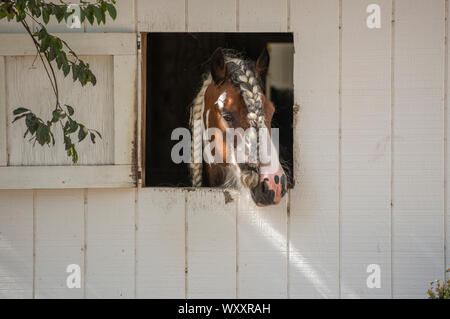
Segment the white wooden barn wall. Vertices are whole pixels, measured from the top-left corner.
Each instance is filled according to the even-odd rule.
[[[246,196],[230,192],[234,200],[226,204],[222,190],[200,190],[133,188],[98,189],[0,190],[0,298],[21,297],[29,298],[70,297],[158,298],[167,297],[293,298],[424,297],[429,279],[443,278],[445,269],[450,267],[448,202],[449,194],[447,183],[449,173],[448,116],[448,0],[172,0],[118,0],[118,20],[105,26],[84,26],[83,32],[237,31],[293,32],[295,41],[294,83],[295,87],[295,168],[296,186],[278,207],[256,208]],[[112,164],[113,148],[107,145],[109,136],[114,136],[109,99],[115,88],[111,80],[112,61],[107,56],[89,57],[103,80],[95,90],[100,108],[94,110],[93,125],[102,125],[106,140],[82,151],[90,153],[80,159],[85,164]],[[19,137],[7,133],[12,127],[0,124],[0,148],[11,145],[9,159],[0,156],[0,165],[68,164],[52,157],[49,151],[31,156]],[[14,83],[31,83],[20,71],[31,62],[29,57],[6,57],[0,65]],[[5,79],[0,78],[0,121],[5,121],[11,111],[3,100],[30,102],[33,97],[5,87]],[[381,29],[369,29],[366,25],[366,8],[371,2],[381,6]],[[82,289],[68,289],[66,267],[70,264],[82,266]],[[366,267],[377,263],[381,268],[381,289],[368,289]],[[0,22],[0,33],[22,32],[18,25]],[[73,32],[64,26],[52,25],[50,31]],[[26,77],[41,78],[39,72],[34,70]],[[31,93],[40,88],[28,85]],[[71,96],[78,97],[76,89]]]

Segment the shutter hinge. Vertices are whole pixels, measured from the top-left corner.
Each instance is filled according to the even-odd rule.
[[[141,48],[141,42],[139,38],[137,41],[137,49],[140,50]]]
[[[137,173],[137,178],[140,182],[142,179],[142,172],[140,169]]]

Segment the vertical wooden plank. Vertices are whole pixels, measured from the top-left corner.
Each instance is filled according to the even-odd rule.
[[[444,116],[444,129],[446,130],[444,138],[445,138],[445,161],[444,165],[445,169],[445,195],[444,193],[445,201],[444,221],[445,249],[444,253],[445,259],[445,270],[450,269],[450,216],[449,212],[450,208],[450,188],[448,184],[450,180],[450,145],[448,140],[450,136],[450,117],[449,104],[448,99],[450,95],[449,77],[450,71],[450,63],[449,65],[450,57],[450,51],[448,47],[448,43],[450,28],[450,24],[448,20],[450,12],[450,6],[447,0],[446,33],[446,58],[445,83],[447,87],[444,88],[446,94],[444,102],[445,103]],[[446,273],[448,279],[450,279],[450,273]]]
[[[450,67],[449,63],[450,59],[450,51],[448,47],[448,43],[450,28],[450,24],[448,20],[450,12],[450,6],[447,0],[447,4],[446,29],[446,45],[445,50],[446,57],[445,83],[447,87],[443,87],[446,92],[444,103],[444,124],[445,134],[444,138],[445,144],[445,161],[444,165],[445,169],[445,185],[444,202],[445,206],[444,217],[444,231],[445,249],[444,253],[445,259],[445,270],[450,269],[450,216],[449,212],[450,208],[450,188],[448,184],[450,179],[450,145],[448,140],[450,135],[450,116],[448,99],[450,95],[450,87],[448,82],[450,71]],[[450,279],[450,273],[446,273],[447,279]]]
[[[291,1],[291,29],[294,33],[295,54],[294,59],[294,95],[296,111],[294,116],[294,156],[295,188],[291,190],[289,244],[289,295],[293,298],[339,298],[339,210],[338,173],[339,87],[339,1],[318,0]]]
[[[287,197],[286,195],[278,205],[261,208],[256,206],[252,200],[248,192],[242,191],[239,197],[238,212],[238,298],[287,298]]]
[[[186,31],[185,18],[185,0],[173,0],[169,1],[163,0],[154,0],[150,1],[146,0],[137,0],[137,16],[138,32],[182,32]]]
[[[86,225],[86,273],[85,284],[86,298],[133,298],[134,294],[135,238],[135,189],[88,189],[87,194]]]
[[[117,0],[115,5],[117,13],[116,19],[114,21],[106,12],[106,24],[98,25],[96,21],[92,26],[86,21],[86,32],[135,32],[135,0]]]
[[[145,187],[146,176],[144,167],[146,162],[145,148],[146,142],[146,103],[145,103],[147,94],[146,90],[147,84],[147,34],[138,34],[138,37],[141,42],[141,48],[138,50],[137,59],[138,64],[137,69],[137,88],[138,92],[137,99],[137,119],[136,123],[137,127],[137,132],[136,136],[137,144],[137,169],[141,174],[141,178],[137,182],[137,187],[141,188],[143,183]]]
[[[136,85],[137,57],[134,55],[128,55],[124,56],[114,56],[114,164],[133,164],[133,160],[135,151],[136,111]]]
[[[187,288],[187,298],[236,298],[236,206],[237,200],[236,195],[232,195],[234,199],[227,203],[227,195],[221,190],[205,189],[187,193],[186,211],[187,217]]]
[[[0,192],[0,299],[13,298],[32,298],[33,286],[33,191],[29,190],[17,191],[4,190]]]
[[[236,0],[188,0],[188,32],[229,32],[236,31],[236,8],[235,10]]]
[[[287,0],[278,1],[280,0],[244,0],[239,2],[238,14],[239,18],[239,31],[244,32],[287,32]],[[291,1],[295,7],[297,1]]]
[[[6,103],[6,78],[5,57],[0,55],[0,166],[7,166],[7,139],[6,134],[7,130]]]
[[[36,221],[35,230],[35,298],[81,298],[83,295],[83,287],[79,288],[68,288],[66,282],[67,278],[70,274],[66,272],[67,266],[74,264],[79,266],[82,278],[84,277],[84,200],[82,189],[69,189],[65,190],[42,190],[36,191],[35,208],[35,217]]]
[[[55,100],[49,81],[41,63],[34,61],[34,56],[16,56],[14,57],[6,57],[6,72],[8,77],[6,85],[7,117],[7,140],[10,156],[8,165],[71,165],[73,161],[67,156],[63,143],[57,143],[51,147],[42,147],[38,144],[33,147],[33,143],[29,143],[29,138],[23,139],[26,127],[23,119],[12,124],[13,110],[18,107],[28,108],[45,120],[50,119]],[[64,78],[62,72],[57,72],[57,77],[61,103],[73,106],[75,110],[74,119],[84,124],[89,128],[98,130],[102,135],[102,139],[97,138],[96,144],[91,143],[89,137],[76,146],[79,156],[78,164],[114,164],[114,136],[113,91],[124,92],[132,83],[115,90],[113,84],[113,56],[82,56],[81,58],[90,65],[97,78],[97,83],[95,87],[89,84],[82,88],[80,83],[74,84],[70,77]],[[62,141],[62,130],[57,126],[54,130],[56,141]],[[122,112],[127,112],[129,104],[121,104],[126,109]],[[123,99],[130,99],[128,95],[123,95]],[[124,73],[124,78],[128,79],[128,73]],[[122,121],[129,120],[125,116]]]
[[[138,191],[136,237],[136,298],[185,298],[185,196],[184,191],[177,189],[140,188]]]
[[[384,0],[376,2],[380,7],[381,28],[368,28],[366,21],[366,8],[373,2],[369,0],[343,0],[342,5],[342,123],[341,166],[341,281],[341,298],[387,298],[391,296],[390,268],[391,264],[390,223],[390,112],[391,64],[390,53],[392,0]],[[374,264],[380,267],[380,288],[368,287],[366,281],[368,276],[367,267]]]
[[[394,69],[393,140],[393,253],[393,296],[399,298],[425,298],[429,280],[442,277],[444,264],[443,255],[444,244],[442,222],[443,216],[443,90],[444,18],[444,1],[408,0],[395,0]]]

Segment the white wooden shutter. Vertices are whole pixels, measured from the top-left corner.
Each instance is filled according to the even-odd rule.
[[[90,83],[82,89],[80,83],[73,83],[70,74],[66,79],[58,72],[61,102],[73,105],[76,111],[75,118],[88,127],[100,131],[104,137],[93,144],[87,138],[76,147],[79,153],[79,162],[74,166],[65,153],[61,133],[55,128],[57,143],[52,147],[31,146],[28,139],[22,139],[26,128],[21,121],[12,124],[13,110],[18,107],[26,107],[44,118],[49,118],[54,100],[49,90],[50,86],[39,60],[34,61],[36,50],[29,36],[24,34],[0,34],[0,122],[0,189],[107,187],[129,187],[135,185],[135,167],[136,83],[137,55],[136,33],[98,33],[94,34],[80,33],[66,33],[57,35],[67,41],[73,50],[90,64],[97,77],[97,84],[94,88]]]

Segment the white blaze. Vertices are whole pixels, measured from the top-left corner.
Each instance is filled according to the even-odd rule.
[[[222,111],[224,106],[224,103],[226,99],[227,93],[226,95],[226,91],[224,91],[218,98],[216,102],[214,103],[217,104],[219,106],[219,110]]]

